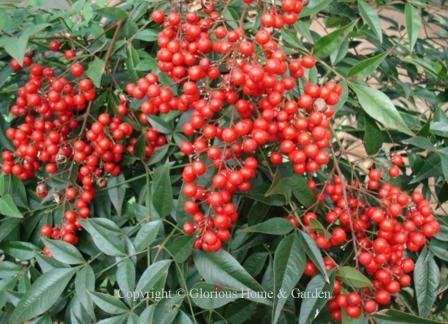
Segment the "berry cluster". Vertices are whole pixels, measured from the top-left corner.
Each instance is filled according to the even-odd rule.
[[[250,180],[255,176],[258,163],[254,153],[260,148],[269,151],[272,165],[278,165],[289,159],[296,174],[313,173],[329,162],[330,119],[334,112],[333,108],[342,92],[342,87],[330,80],[321,86],[306,81],[304,71],[315,66],[315,58],[309,55],[299,58],[290,58],[281,50],[271,27],[280,28],[286,23],[293,24],[303,6],[300,0],[282,1],[283,13],[267,12],[262,15],[262,29],[252,36],[245,35],[241,27],[229,31],[219,14],[210,7],[203,11],[209,15],[202,18],[196,13],[189,13],[184,16],[172,11],[166,18],[162,11],[154,11],[151,16],[153,21],[164,26],[158,35],[157,63],[160,70],[166,73],[184,92],[177,98],[167,87],[162,87],[154,74],[150,73],[135,84],[127,84],[126,91],[136,99],[147,98],[140,107],[143,114],[166,113],[172,110],[193,110],[190,119],[182,125],[183,134],[194,139],[179,145],[182,152],[194,160],[183,169],[182,177],[185,183],[182,192],[188,199],[184,205],[185,212],[193,216],[193,222],[184,223],[185,233],[197,235],[195,247],[216,251],[229,237],[228,229],[237,218],[236,207],[232,202],[234,192],[250,190]],[[304,86],[302,93],[294,92],[297,87],[297,79],[302,79]]]
[[[23,67],[29,67],[28,81],[19,89],[17,99],[11,109],[12,116],[21,117],[24,122],[17,127],[8,129],[6,134],[16,148],[15,153],[7,150],[2,152],[2,173],[12,174],[23,180],[34,178],[39,170],[51,174],[68,174],[69,179],[73,170],[77,169],[76,182],[65,189],[63,197],[65,209],[63,223],[55,226],[44,225],[41,229],[41,234],[55,239],[61,239],[70,244],[75,244],[79,241],[75,232],[81,229],[78,219],[89,217],[90,213],[89,203],[94,199],[95,187],[104,187],[106,183],[105,175],[117,176],[121,171],[120,164],[124,151],[134,154],[134,146],[139,136],[134,136],[134,128],[128,123],[115,116],[105,113],[99,114],[94,122],[89,123],[90,111],[84,112],[95,98],[95,90],[91,81],[87,78],[82,78],[84,70],[81,64],[76,62],[69,66],[70,77],[56,76],[54,70],[31,62],[31,54],[25,57]],[[154,149],[166,143],[166,138],[153,128],[144,129],[146,142],[144,157],[148,159],[152,154]],[[49,192],[45,178],[36,187],[36,197],[45,198]],[[121,95],[121,101],[116,110],[118,115],[126,115],[125,98]],[[76,56],[76,52],[70,49],[64,52],[64,59],[69,60]],[[49,44],[49,50],[56,52],[60,50],[60,43],[54,41]],[[13,59],[10,64],[16,72],[21,68]],[[45,248],[44,253],[49,255],[49,250]]]
[[[56,78],[53,69],[36,64],[31,64],[29,68],[28,82],[19,89],[17,99],[11,109],[11,115],[23,117],[24,122],[17,127],[8,129],[6,135],[16,148],[15,152],[3,151],[2,156],[3,161],[2,170],[4,174],[13,174],[23,180],[32,178],[43,163],[46,172],[53,173],[57,171],[57,164],[63,162],[73,153],[67,141],[68,136],[78,125],[78,121],[74,116],[80,111],[84,110],[95,97],[95,91],[90,80],[84,79],[77,81],[68,79],[64,77]]]
[[[345,287],[336,279],[332,298],[327,305],[333,320],[341,320],[343,311],[350,317],[358,317],[362,312],[373,313],[381,305],[390,304],[391,296],[410,284],[414,264],[405,252],[418,252],[441,229],[429,204],[418,191],[408,195],[383,179],[380,169],[371,168],[363,184],[357,177],[351,182],[345,181],[335,156],[330,180],[318,185],[313,179],[313,174],[329,165],[332,146],[332,116],[344,89],[331,79],[311,82],[307,79],[317,60],[311,55],[288,54],[282,49],[283,41],[279,29],[296,22],[304,4],[299,0],[282,0],[280,6],[265,6],[261,18],[259,31],[244,31],[244,13],[235,28],[210,5],[201,11],[182,14],[173,10],[167,15],[158,9],[151,13],[151,20],[162,27],[158,35],[157,68],[173,82],[167,87],[153,71],[125,86],[125,92],[140,105],[136,110],[128,109],[126,96],[121,94],[112,114],[85,111],[96,96],[91,80],[83,77],[83,66],[75,61],[69,68],[70,76],[55,76],[53,69],[32,63],[31,53],[24,58],[23,66],[29,68],[29,80],[18,92],[17,99],[10,112],[24,121],[19,127],[9,129],[6,134],[16,148],[15,152],[7,151],[2,152],[2,171],[6,174],[13,174],[23,180],[33,178],[39,169],[54,175],[57,170],[70,173],[76,169],[76,180],[64,189],[64,222],[54,227],[46,225],[41,228],[42,235],[74,244],[78,242],[79,219],[88,217],[96,188],[106,186],[106,176],[120,175],[123,153],[136,154],[137,139],[145,137],[144,159],[148,159],[157,147],[166,144],[166,138],[150,125],[149,115],[167,114],[173,111],[185,113],[179,121],[185,140],[178,146],[186,162],[182,172],[182,196],[178,198],[191,219],[183,224],[184,233],[195,236],[194,248],[217,252],[230,237],[230,227],[238,219],[236,195],[251,190],[251,180],[255,178],[259,169],[270,171],[277,166],[289,164],[295,173],[308,176],[308,187],[316,193],[316,202],[300,216],[294,214],[286,217],[291,223],[307,232],[326,255],[323,260],[328,271],[338,266],[327,252],[352,245],[357,269],[372,279],[372,287],[357,289]],[[392,154],[388,170],[389,177],[395,178],[402,172],[403,156]],[[36,186],[36,197],[44,198],[49,191],[44,181]],[[307,261],[304,272],[308,277],[317,273],[313,262]],[[63,53],[64,60],[72,60],[77,53],[70,49]],[[49,50],[58,53],[62,45],[55,41],[49,44]],[[129,119],[139,122],[144,136],[129,123]],[[14,59],[10,64],[17,72],[21,67]],[[325,205],[324,213],[320,214],[315,207]],[[251,7],[252,0],[245,0],[246,5]]]
[[[322,218],[312,212],[306,212],[301,220],[296,220],[291,214],[286,218],[297,227],[303,227],[315,241],[318,247],[324,251],[341,244],[353,244],[358,268],[372,278],[372,287],[350,292],[342,292],[339,281],[335,287],[332,300],[327,305],[334,320],[341,320],[341,308],[350,317],[358,317],[363,310],[368,313],[376,311],[379,305],[386,305],[390,303],[392,294],[398,293],[402,287],[408,286],[411,281],[410,273],[414,268],[414,262],[406,256],[406,251],[418,252],[424,247],[427,239],[432,237],[440,231],[440,225],[433,215],[430,205],[419,192],[415,191],[409,196],[398,188],[386,182],[381,183],[381,171],[372,167],[367,176],[365,186],[357,180],[346,184],[341,177],[335,176],[332,181],[324,184],[320,193],[316,195],[318,200],[325,201],[329,209]],[[398,168],[403,162],[402,155],[394,154],[391,158],[392,168]],[[316,269],[311,262],[307,262],[304,274],[313,275]],[[322,221],[325,232],[313,225],[311,219]],[[315,191],[318,185],[311,179],[308,186]]]

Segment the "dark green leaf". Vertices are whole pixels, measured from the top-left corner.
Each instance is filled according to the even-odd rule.
[[[290,187],[291,185],[293,195],[303,206],[308,207],[312,205],[315,201],[315,193],[310,189],[304,176],[294,174],[288,178],[288,183]]]
[[[257,252],[248,256],[243,265],[246,270],[250,273],[252,277],[255,277],[262,271],[265,264],[268,256],[268,252]]]
[[[300,18],[313,15],[324,9],[330,5],[333,1],[331,0],[310,0],[309,2],[304,8],[299,15]]]
[[[31,287],[20,300],[18,304],[15,308],[9,319],[9,323],[19,323],[35,317],[43,313],[52,307],[62,293],[76,271],[75,269],[67,268],[57,268],[44,273],[33,283]]]
[[[220,250],[215,253],[209,253],[201,251],[194,251],[193,256],[194,262],[199,273],[206,281],[220,285],[224,287],[243,290],[248,292],[248,295],[256,295],[256,292],[263,292],[263,288],[238,262],[234,257],[224,250]],[[247,298],[257,302],[269,304],[269,301],[264,298],[256,298]]]
[[[300,279],[303,273],[306,261],[305,255],[300,245],[300,241],[297,233],[292,233],[280,242],[274,254],[274,264],[273,268],[274,274],[274,292],[275,300],[272,318],[272,323],[277,323],[286,302],[292,291]],[[278,292],[284,292],[282,294]]]
[[[132,45],[132,43],[128,43],[127,47],[126,48],[126,64],[130,76],[133,81],[137,81],[138,77],[138,75],[136,71],[136,66],[138,65],[139,61],[139,56],[136,50]]]
[[[409,44],[411,52],[416,42],[420,32],[420,30],[422,26],[422,21],[421,17],[418,12],[417,9],[410,4],[408,3],[405,7],[406,27],[408,34]]]
[[[328,283],[322,275],[315,275],[309,282],[304,292],[310,292],[313,297],[311,298],[305,298],[302,300],[301,307],[299,313],[299,319],[298,324],[304,324],[312,323],[315,319],[317,313],[323,308],[325,304],[331,296],[333,288],[334,282],[334,275],[332,275]]]
[[[0,39],[0,47],[4,47],[5,51],[12,57],[17,60],[19,64],[23,64],[23,59],[27,50],[27,48],[29,37],[26,33],[22,33],[22,35],[18,37],[12,36],[14,37],[4,37]]]
[[[156,286],[158,284],[162,281],[164,283],[168,274],[168,271],[171,264],[171,260],[161,260],[163,261],[158,261],[154,263],[145,270],[139,280],[136,286],[136,291],[143,292],[149,292],[153,290]]]
[[[122,256],[125,254],[124,249],[124,242],[121,236],[121,231],[115,223],[108,219],[102,218],[97,218],[93,219],[88,219],[80,220],[81,225],[91,236],[95,244],[99,250],[108,255],[115,256]]]
[[[367,23],[370,28],[374,32],[378,39],[381,43],[383,38],[382,36],[381,23],[380,19],[376,10],[369,6],[366,2],[362,0],[358,0],[359,11],[365,23]]]
[[[434,150],[434,146],[430,141],[428,138],[420,136],[416,136],[414,137],[413,137],[403,141],[403,143],[409,144],[422,149],[425,150],[432,151]]]
[[[151,115],[147,115],[147,119],[148,119],[150,123],[155,129],[163,134],[171,134],[173,130],[173,127],[167,122],[160,117]]]
[[[94,310],[93,303],[90,296],[89,291],[93,291],[95,288],[95,274],[93,269],[88,264],[79,270],[76,274],[75,281],[75,291],[77,296],[78,296],[81,303],[84,308],[93,319],[94,316]]]
[[[376,154],[381,148],[384,141],[383,133],[381,131],[378,127],[373,119],[367,116],[365,117],[364,136],[364,145],[366,152],[370,155]]]
[[[338,49],[340,45],[343,41],[353,29],[355,25],[355,21],[349,24],[320,38],[315,44],[313,48],[314,53],[317,57],[322,58],[328,57],[329,55]]]
[[[164,217],[170,214],[172,208],[173,198],[173,194],[170,176],[170,164],[164,164],[155,170],[152,185],[152,199],[153,205],[155,209],[158,213],[160,217]]]
[[[96,87],[100,87],[101,85],[102,76],[104,72],[105,66],[105,62],[101,59],[97,57],[95,57],[95,59],[90,63],[88,68],[85,74],[92,82],[95,86]]]
[[[149,246],[155,239],[156,238],[161,226],[161,222],[159,220],[155,220],[144,224],[142,225],[135,238],[133,243],[137,252],[143,251],[145,249],[149,247]]]
[[[387,56],[386,52],[374,56],[366,59],[359,62],[350,69],[347,74],[349,76],[356,76],[360,78],[364,78],[370,76],[378,67],[384,60]]]
[[[121,262],[117,266],[116,278],[118,285],[123,293],[124,296],[128,296],[128,293],[133,291],[135,287],[136,270],[133,262],[128,257]]]
[[[301,43],[298,38],[296,33],[294,30],[284,29],[281,32],[282,38],[284,41],[286,43],[295,48],[303,49],[305,50],[306,49]]]
[[[52,257],[61,262],[68,264],[80,264],[85,262],[84,259],[80,253],[77,248],[72,245],[65,242],[61,240],[52,240],[45,238],[43,240],[46,246],[50,250]]]
[[[90,295],[94,303],[102,310],[107,313],[116,315],[117,314],[122,314],[129,311],[128,307],[117,297],[115,297],[111,295],[98,292],[89,292]]]
[[[289,233],[293,229],[293,225],[287,220],[284,218],[276,217],[267,220],[267,221],[242,229],[243,231],[250,232],[269,234],[276,235],[283,235]]]
[[[144,29],[136,34],[134,38],[135,39],[151,42],[157,40],[157,35],[158,31],[156,30],[148,29]]]
[[[422,318],[412,314],[407,313],[392,309],[389,309],[375,314],[375,318],[385,321],[383,322],[379,322],[379,324],[391,322],[411,324],[444,324],[441,322],[435,321]]]
[[[313,262],[319,270],[324,277],[326,281],[329,281],[328,273],[327,273],[322,255],[315,242],[308,234],[302,231],[300,231],[301,236],[303,240],[303,246],[305,247],[305,251],[308,256]]]
[[[214,284],[203,282],[198,282],[191,290],[191,298],[196,305],[203,309],[211,310],[219,308],[241,297],[241,293],[239,291],[231,289],[224,287],[219,287]]]
[[[192,252],[195,239],[195,236],[191,235],[187,236],[184,235],[169,241],[166,248],[173,257],[177,263],[181,263],[185,262]]]
[[[355,288],[369,287],[373,286],[370,280],[363,274],[354,268],[349,266],[343,266],[338,269],[336,275],[339,278],[348,285]]]
[[[7,241],[0,244],[0,248],[7,254],[21,260],[28,260],[34,258],[39,251],[39,248],[33,244],[28,242],[16,241]]]
[[[437,289],[440,282],[440,271],[433,257],[432,253],[425,249],[420,255],[415,265],[414,274],[414,281],[417,304],[420,316],[427,317],[430,313],[437,296]]]
[[[367,114],[387,127],[398,130],[409,135],[413,135],[413,133],[405,123],[402,117],[396,109],[391,100],[382,92],[378,90],[362,84],[352,83],[351,85],[357,96],[361,106]]]
[[[108,180],[108,186],[111,187],[107,189],[108,194],[112,203],[118,214],[119,216],[122,212],[122,208],[126,192],[126,188],[124,183],[125,179],[123,174],[119,175],[114,177],[110,177]]]
[[[448,242],[446,241],[442,241],[438,239],[433,238],[430,242],[429,247],[430,251],[437,257],[442,260],[447,261],[448,261]]]
[[[23,218],[22,214],[17,207],[12,198],[9,194],[0,198],[0,214],[8,217],[19,218]]]

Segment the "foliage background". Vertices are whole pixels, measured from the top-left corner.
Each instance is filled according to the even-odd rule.
[[[185,118],[176,114],[153,118],[150,123],[169,138],[169,144],[159,149],[147,164],[137,157],[127,157],[125,171],[121,176],[109,178],[107,187],[98,191],[94,203],[95,218],[84,221],[84,231],[78,249],[59,242],[46,242],[55,258],[41,256],[42,241],[38,232],[40,225],[60,221],[63,209],[51,199],[42,202],[33,194],[35,183],[22,183],[12,176],[0,176],[0,248],[2,260],[0,264],[0,321],[14,323],[30,319],[40,323],[62,320],[71,323],[105,322],[110,323],[228,322],[239,323],[252,321],[311,322],[316,310],[322,309],[317,320],[324,322],[329,320],[322,301],[276,300],[270,305],[245,299],[219,301],[175,297],[161,301],[120,299],[117,291],[175,289],[197,287],[212,291],[214,285],[236,289],[247,288],[256,291],[280,289],[278,279],[290,267],[305,260],[305,253],[319,264],[321,257],[307,236],[278,220],[292,206],[310,205],[313,200],[301,177],[291,178],[286,168],[271,178],[259,174],[251,192],[238,197],[240,218],[229,244],[216,255],[191,251],[192,237],[185,236],[179,228],[185,218],[182,208],[180,172],[184,162],[174,145],[182,141],[181,125]],[[448,223],[446,219],[448,194],[448,121],[447,112],[448,64],[447,45],[448,19],[446,1],[355,1],[311,0],[293,29],[282,32],[285,49],[291,53],[312,51],[321,59],[307,77],[313,82],[318,74],[339,79],[347,90],[344,100],[337,108],[335,127],[341,140],[338,154],[348,178],[354,165],[361,172],[374,162],[384,162],[390,150],[406,153],[409,166],[400,186],[409,190],[420,187],[433,204],[443,228],[420,257],[420,266],[413,275],[417,284],[396,296],[391,310],[375,315],[377,322],[447,322]],[[20,61],[27,50],[35,49],[39,61],[64,71],[68,66],[64,60],[47,51],[48,41],[59,38],[66,46],[83,50],[78,57],[88,69],[87,74],[102,89],[94,103],[93,110],[112,112],[122,87],[150,70],[157,70],[154,57],[157,27],[148,20],[151,8],[168,8],[176,3],[165,1],[128,1],[111,4],[106,1],[33,1],[18,3],[0,2],[0,144],[2,148],[12,148],[3,131],[16,122],[8,114],[8,108],[19,85],[24,81],[22,73],[12,73],[9,66],[10,56]],[[322,274],[312,280],[302,277],[296,287],[331,290],[331,284],[326,284]],[[232,1],[223,14],[231,27],[242,11],[240,1]],[[49,182],[54,193],[64,188],[67,174],[63,173]],[[255,28],[259,22],[255,20],[246,22],[245,28]],[[285,275],[287,285],[295,280]],[[368,322],[364,317],[356,322]],[[395,123],[401,118],[405,124]]]

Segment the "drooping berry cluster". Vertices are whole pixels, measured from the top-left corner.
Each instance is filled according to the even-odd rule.
[[[367,176],[365,186],[358,181],[346,183],[339,176],[335,176],[332,181],[324,184],[321,192],[316,195],[319,200],[331,201],[328,211],[321,217],[312,212],[306,212],[300,222],[291,215],[286,218],[297,227],[303,225],[320,249],[327,250],[337,245],[344,244],[349,250],[353,246],[359,270],[372,279],[372,288],[360,288],[359,291],[342,292],[338,281],[333,292],[333,297],[327,305],[334,320],[341,320],[341,308],[350,317],[358,317],[363,310],[368,313],[376,311],[379,305],[391,304],[391,295],[397,293],[412,282],[409,274],[414,268],[414,261],[406,256],[406,251],[419,252],[424,246],[428,238],[432,237],[440,231],[440,226],[433,214],[429,203],[417,190],[410,196],[388,182],[381,183],[381,171],[372,167]],[[398,168],[403,162],[401,155],[395,154],[391,156],[392,168]],[[316,269],[309,261],[304,272],[308,275],[313,275]],[[311,219],[323,222],[322,228],[314,226]],[[316,183],[311,179],[308,186],[313,190],[317,189]]]
[[[305,81],[304,71],[313,67],[315,63],[314,57],[308,55],[300,58],[290,58],[281,50],[271,27],[280,28],[286,23],[293,24],[303,6],[301,1],[282,1],[283,14],[275,10],[263,14],[262,21],[263,28],[253,36],[245,35],[241,27],[229,30],[221,16],[209,6],[204,12],[209,15],[201,18],[197,13],[189,13],[184,16],[172,11],[166,18],[162,11],[154,11],[151,16],[153,21],[164,26],[158,35],[157,63],[160,70],[166,73],[183,91],[177,98],[169,88],[160,85],[156,76],[150,73],[135,84],[127,84],[126,91],[136,99],[147,98],[140,107],[143,114],[166,113],[172,110],[193,110],[190,119],[182,125],[183,133],[193,140],[181,144],[180,150],[194,160],[184,168],[182,175],[184,182],[183,194],[188,198],[184,205],[185,212],[193,216],[193,223],[188,222],[183,225],[187,234],[197,234],[195,246],[214,251],[221,247],[221,241],[226,241],[229,237],[228,229],[237,218],[236,207],[232,201],[234,192],[250,190],[250,180],[255,176],[258,163],[254,156],[258,148],[268,151],[271,163],[276,166],[289,159],[296,173],[314,172],[329,162],[330,119],[334,112],[333,107],[338,101],[343,89],[331,80],[321,86]],[[297,78],[303,78],[304,88],[297,92]]]
[[[3,161],[2,170],[5,174],[13,174],[23,180],[33,178],[37,170],[44,164],[45,172],[52,173],[57,172],[57,164],[65,160],[73,153],[67,141],[68,136],[78,125],[78,121],[74,116],[79,112],[84,110],[95,97],[95,91],[89,79],[75,80],[70,80],[64,77],[56,78],[53,69],[36,64],[32,64],[29,68],[28,82],[18,90],[18,95],[15,103],[11,108],[11,115],[23,117],[24,122],[16,128],[11,128],[6,131],[6,135],[16,148],[15,152],[3,151],[2,157]],[[74,69],[79,77],[80,69]]]
[[[107,175],[116,176],[121,172],[120,161],[125,150],[132,154],[139,134],[134,134],[134,128],[128,123],[115,116],[105,113],[99,114],[94,122],[89,121],[94,117],[86,109],[95,98],[95,90],[91,81],[87,78],[82,78],[84,70],[80,63],[73,63],[69,68],[70,76],[56,75],[54,69],[31,63],[31,54],[25,57],[23,66],[28,67],[29,79],[23,87],[19,88],[17,99],[11,109],[11,115],[22,118],[23,122],[18,127],[7,129],[6,134],[16,149],[14,153],[5,149],[2,153],[2,173],[12,174],[23,180],[34,178],[37,172],[45,172],[54,176],[59,175],[70,178],[73,169],[77,169],[76,182],[71,185],[69,180],[62,197],[64,209],[64,217],[62,223],[54,226],[44,225],[41,229],[41,234],[55,239],[61,239],[70,244],[75,244],[79,241],[75,233],[81,229],[78,219],[89,217],[90,213],[89,205],[94,197],[96,187],[105,187]],[[149,158],[156,148],[166,143],[165,137],[151,127],[144,130],[146,142],[144,155],[145,159]],[[49,192],[45,178],[36,187],[36,197],[45,198]],[[121,102],[116,109],[118,115],[126,114],[125,99],[121,94]],[[66,60],[76,57],[76,51],[66,50],[63,55]],[[60,48],[60,43],[54,41],[49,44],[49,50],[57,52]],[[16,72],[21,68],[14,59],[10,64]],[[48,254],[48,248],[43,251]],[[59,197],[59,193],[54,193]]]

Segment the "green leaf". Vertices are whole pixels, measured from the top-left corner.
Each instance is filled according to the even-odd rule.
[[[293,195],[303,206],[308,207],[312,205],[315,201],[315,193],[308,187],[307,181],[305,177],[300,175],[295,174],[287,178],[288,183],[290,187],[291,185]]]
[[[306,298],[302,299],[301,305],[299,313],[299,319],[298,324],[304,324],[313,323],[317,314],[325,305],[329,298],[330,299],[334,284],[334,275],[332,275],[328,283],[322,275],[315,275],[309,282],[304,292],[310,292],[313,297],[311,298]],[[321,297],[323,294],[323,298]]]
[[[363,274],[354,268],[349,266],[343,266],[338,269],[336,275],[339,278],[348,285],[355,288],[371,287],[372,285],[371,281]]]
[[[4,37],[0,39],[0,46],[4,48],[7,53],[12,57],[17,60],[20,65],[24,64],[23,63],[23,59],[27,50],[27,48],[29,37],[26,33],[22,33],[22,35],[18,37],[12,36],[14,37]]]
[[[366,59],[359,62],[355,65],[348,71],[347,76],[351,77],[352,76],[356,76],[360,78],[364,78],[370,76],[378,67],[384,60],[387,56],[388,54],[385,52]]]
[[[0,199],[0,214],[8,217],[19,218],[23,218],[22,214],[17,207],[12,198],[8,193],[1,198]]]
[[[365,23],[367,23],[370,28],[375,34],[380,42],[381,44],[382,42],[382,36],[381,23],[380,19],[376,10],[369,6],[366,2],[362,0],[358,0],[358,3],[360,14]]]
[[[287,220],[284,218],[276,217],[267,220],[267,221],[242,229],[242,231],[249,232],[269,234],[276,235],[283,235],[289,233],[293,229],[293,225]]]
[[[20,223],[20,219],[16,218],[10,218],[2,220],[2,226],[0,226],[0,241],[3,241],[11,232],[15,230]]]
[[[257,252],[249,255],[247,259],[245,260],[243,265],[245,269],[249,272],[252,277],[256,277],[263,269],[266,262],[268,256],[268,252]]]
[[[211,310],[212,309],[216,309],[221,307],[240,298],[242,294],[238,291],[231,289],[223,287],[219,287],[214,284],[203,282],[198,282],[191,290],[191,298],[196,305],[203,309]]]
[[[101,85],[102,76],[104,72],[105,66],[105,62],[101,59],[97,57],[95,57],[93,61],[90,63],[88,68],[85,74],[92,82],[95,86],[96,87],[100,87]]]
[[[297,34],[295,30],[286,29],[282,29],[281,32],[282,40],[283,38],[284,42],[295,48],[303,49],[305,50],[306,48],[302,45],[297,36]]]
[[[92,219],[87,219],[79,220],[81,225],[91,236],[95,244],[99,250],[108,255],[113,256],[121,256],[125,255],[123,238],[120,236],[122,235],[121,231],[115,223],[108,219],[102,218],[96,218]]]
[[[136,34],[134,37],[134,39],[141,40],[149,42],[152,42],[157,40],[157,36],[158,32],[157,30],[149,29],[144,29]]]
[[[121,215],[122,211],[122,208],[126,192],[126,188],[124,182],[125,182],[125,178],[123,174],[120,174],[120,175],[113,177],[108,178],[108,187],[107,191],[110,199],[113,205],[116,210],[118,215]]]
[[[28,260],[34,258],[36,254],[40,252],[38,247],[33,244],[28,242],[18,241],[7,241],[0,244],[0,249],[4,251],[8,255],[21,260]]]
[[[80,252],[72,245],[60,240],[52,240],[45,238],[43,240],[46,246],[50,251],[52,256],[57,260],[66,264],[80,264],[85,262]]]
[[[441,162],[440,154],[432,153],[425,158],[423,166],[416,171],[414,171],[415,175],[409,183],[411,184],[418,183],[422,181],[431,177],[437,177],[443,175],[443,166],[440,168]]]
[[[89,292],[90,295],[94,303],[102,310],[107,313],[116,315],[117,314],[121,314],[125,313],[129,311],[128,307],[118,298],[111,295],[97,292]]]
[[[425,249],[420,255],[415,265],[414,272],[414,280],[415,290],[419,315],[427,318],[430,313],[437,296],[437,289],[440,282],[440,271],[433,257],[432,253]]]
[[[142,225],[135,238],[133,243],[137,252],[143,251],[145,249],[149,247],[149,246],[155,239],[156,238],[161,226],[161,221],[159,220],[155,220],[150,222],[149,222]]]
[[[76,274],[75,281],[75,291],[83,307],[87,311],[91,318],[94,318],[94,309],[93,304],[89,291],[93,291],[95,288],[95,274],[93,270],[90,265],[86,265],[80,269]]]
[[[272,323],[277,323],[286,302],[302,275],[305,267],[306,259],[303,250],[300,245],[300,241],[297,233],[292,233],[292,234],[284,238],[279,244],[275,252],[273,269],[274,275],[274,291],[275,301],[272,316]]]
[[[329,56],[332,53],[338,49],[340,45],[343,41],[353,29],[356,23],[357,22],[353,22],[345,26],[324,36],[317,41],[316,42],[313,48],[314,55],[320,58],[324,58]]]
[[[148,115],[146,116],[152,127],[156,128],[155,129],[163,134],[171,134],[173,131],[173,127],[167,122],[160,117],[151,115]]]
[[[448,147],[446,147],[439,150],[438,151],[438,152],[440,156],[442,171],[445,178],[448,182]]]
[[[251,297],[258,292],[264,292],[263,288],[241,265],[234,257],[224,250],[220,250],[215,253],[209,253],[201,251],[195,251],[193,254],[193,259],[196,267],[201,276],[207,281],[216,284],[229,288],[237,289],[247,291],[248,299],[261,303],[270,304],[270,302],[264,298]]]
[[[170,176],[170,164],[165,164],[155,169],[152,185],[152,199],[153,205],[155,209],[158,213],[160,217],[164,217],[169,215],[172,209],[173,198],[173,194]]]
[[[5,84],[12,72],[12,70],[9,64],[7,64],[1,69],[0,74],[0,89]]]
[[[168,271],[172,261],[170,260],[161,260],[163,261],[158,261],[154,263],[145,270],[139,280],[136,286],[135,290],[139,292],[148,292],[154,289],[160,282],[164,283],[168,274]]]
[[[429,247],[430,251],[437,257],[442,260],[447,261],[448,261],[448,242],[439,240],[440,239],[433,238],[430,242]],[[437,233],[441,235],[441,232]],[[443,230],[443,226],[442,224],[442,228]]]
[[[428,138],[421,136],[414,136],[416,137],[412,137],[403,141],[403,143],[412,145],[419,148],[424,149],[422,150],[432,151],[434,150],[434,146],[430,141]]]
[[[168,144],[166,145],[161,146],[157,148],[156,148],[148,160],[147,163],[148,166],[153,165],[161,161],[167,154],[169,150],[170,146]]]
[[[448,118],[445,114],[440,108],[438,111],[437,109],[434,115],[434,119],[430,124],[430,132],[435,135],[444,137],[448,137]]]
[[[347,101],[349,93],[349,90],[346,82],[343,81],[339,82],[339,83],[343,89],[343,93],[341,94],[339,98],[339,102],[335,105],[334,106],[335,111],[337,111],[341,109]]]
[[[35,317],[43,313],[52,307],[56,302],[62,293],[76,271],[75,269],[69,268],[56,268],[46,272],[42,275],[33,283],[31,287],[23,296],[15,308],[9,319],[9,323],[19,323]]]
[[[299,19],[300,18],[313,15],[323,10],[330,5],[333,1],[331,0],[310,0],[309,2],[303,9],[299,15]]]
[[[402,117],[396,109],[391,100],[382,92],[365,85],[354,83],[350,83],[357,96],[361,106],[367,114],[387,127],[398,130],[406,134],[413,136],[413,133],[405,123]]]
[[[410,51],[412,51],[415,44],[418,38],[422,24],[422,19],[417,10],[417,9],[410,4],[409,3],[405,5],[406,28],[408,33],[408,35]]]
[[[375,154],[380,150],[384,141],[384,137],[382,132],[378,127],[373,119],[366,115],[365,117],[364,134],[364,143],[363,143],[367,153],[370,155]]]
[[[281,170],[279,168],[275,173],[273,178],[272,181],[271,185],[265,194],[266,197],[278,195],[284,196],[284,197],[287,202],[290,200],[292,191],[290,186],[288,183],[288,177],[282,174]]]
[[[177,263],[181,263],[185,262],[192,252],[195,239],[195,235],[183,235],[173,240],[170,240],[167,245],[166,248],[173,257]]]
[[[120,8],[112,7],[107,7],[105,8],[101,8],[96,10],[99,15],[103,16],[117,20],[126,18],[128,14],[127,13],[126,11]]]
[[[134,263],[128,258],[126,258],[118,264],[117,268],[116,277],[117,282],[124,296],[128,295],[126,294],[134,290],[135,284],[136,271]]]
[[[132,80],[132,81],[136,81],[138,79],[138,75],[135,68],[139,62],[139,56],[136,50],[132,45],[133,44],[129,42],[126,48],[126,64],[128,71],[129,74]]]
[[[327,230],[317,219],[311,218],[309,219],[310,223],[309,228],[318,233],[324,234],[326,238],[327,239],[328,239],[332,236],[331,235]]]
[[[301,236],[304,243],[303,245],[305,248],[305,252],[319,270],[324,277],[326,281],[329,281],[328,273],[327,272],[322,255],[315,242],[308,234],[302,231],[300,231]]]
[[[156,307],[154,313],[153,321],[150,323],[172,323],[176,317],[178,313],[184,298],[185,297],[181,295],[170,298],[164,298]]]
[[[385,324],[389,322],[403,323],[412,324],[443,324],[443,322],[434,321],[432,320],[424,319],[415,315],[407,313],[392,309],[391,309],[376,313],[374,316],[377,319],[384,320]],[[380,324],[384,323],[379,321],[378,323]]]

